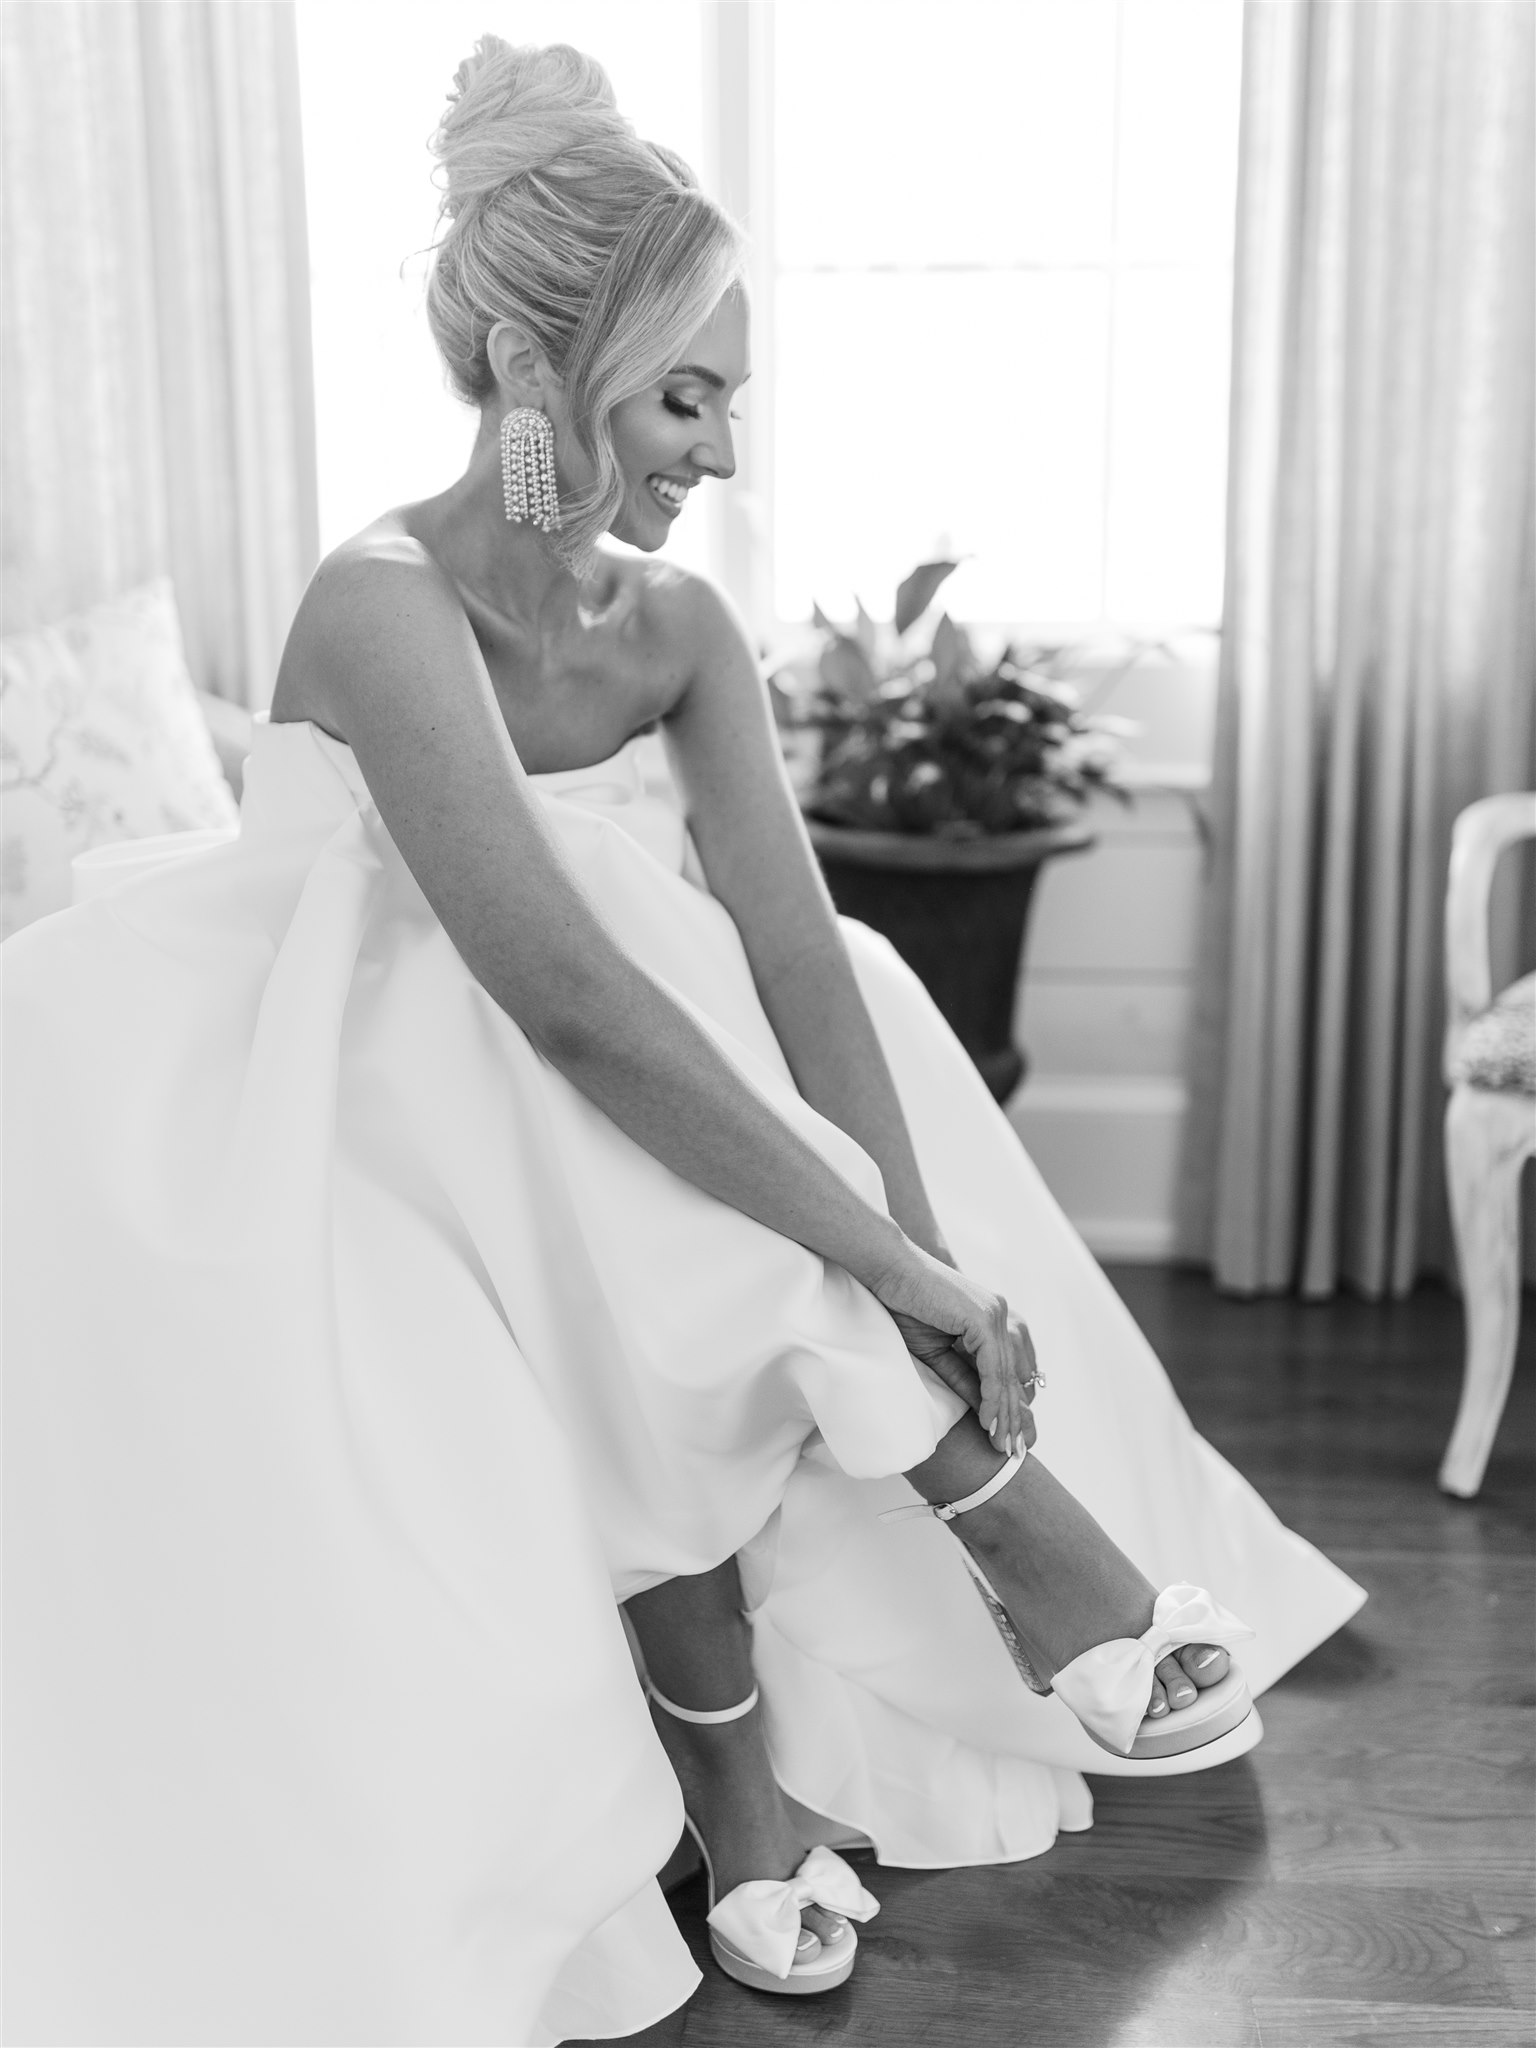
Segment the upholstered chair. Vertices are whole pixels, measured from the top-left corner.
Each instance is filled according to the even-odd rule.
[[[1443,1491],[1471,1498],[1480,1488],[1511,1381],[1518,1333],[1521,1291],[1519,1205],[1521,1168],[1536,1151],[1536,974],[1528,975],[1496,995],[1492,991],[1488,932],[1490,888],[1499,854],[1518,839],[1536,836],[1536,794],[1508,794],[1483,799],[1461,812],[1454,829],[1446,906],[1447,1029],[1444,1070],[1450,1093],[1444,1128],[1450,1202],[1464,1296],[1466,1335],[1464,1376],[1458,1415],[1438,1476]]]

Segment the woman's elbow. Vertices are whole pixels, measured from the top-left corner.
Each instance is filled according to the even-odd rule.
[[[615,993],[603,986],[600,976],[562,963],[542,966],[539,970],[499,974],[491,991],[501,1008],[511,1017],[540,1055],[565,1073],[602,1057],[605,1044],[611,1037]]]
[[[590,1016],[556,1002],[538,1005],[536,1017],[518,1019],[525,1034],[542,1057],[566,1075],[583,1069],[603,1055],[603,1036]]]

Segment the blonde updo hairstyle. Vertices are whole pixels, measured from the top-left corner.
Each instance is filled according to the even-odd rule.
[[[576,439],[596,470],[593,483],[563,505],[559,552],[575,568],[582,569],[620,508],[624,489],[608,426],[614,405],[660,380],[743,271],[741,230],[699,189],[691,169],[671,151],[641,140],[620,112],[602,66],[567,45],[519,48],[486,34],[455,74],[455,87],[433,141],[445,187],[427,291],[428,319],[454,388],[466,402],[482,407],[496,392],[486,346],[491,327],[506,319],[522,329],[560,377]]]

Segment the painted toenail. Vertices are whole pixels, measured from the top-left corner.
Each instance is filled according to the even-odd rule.
[[[1165,1698],[1159,1698],[1149,1704],[1148,1713],[1152,1717],[1160,1716],[1168,1711],[1168,1705]]]
[[[1185,1706],[1196,1698],[1196,1689],[1192,1686],[1179,1686],[1174,1688],[1171,1697],[1175,1706]]]
[[[1217,1659],[1221,1653],[1219,1648],[1212,1647],[1206,1650],[1195,1659],[1197,1669],[1204,1669]]]

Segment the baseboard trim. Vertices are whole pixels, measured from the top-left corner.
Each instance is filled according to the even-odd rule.
[[[1152,1075],[1048,1075],[1029,1076],[1008,1104],[1010,1114],[1032,1114],[1181,1116],[1188,1107],[1189,1092],[1186,1083],[1177,1077]]]
[[[1176,1236],[1172,1220],[1160,1217],[1105,1218],[1072,1218],[1075,1227],[1095,1256],[1102,1261],[1156,1265],[1174,1263],[1176,1249]]]

